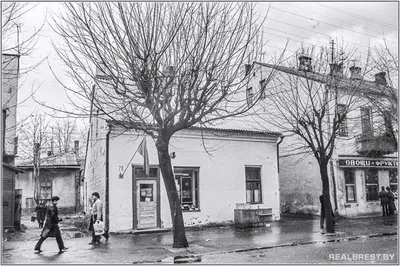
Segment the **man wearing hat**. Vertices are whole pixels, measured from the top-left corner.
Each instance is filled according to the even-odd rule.
[[[34,249],[35,253],[39,253],[42,252],[41,247],[42,243],[48,238],[46,237],[55,237],[58,245],[59,251],[62,252],[69,248],[65,247],[62,239],[60,230],[58,224],[58,222],[62,220],[63,219],[59,219],[58,214],[58,210],[57,206],[58,202],[61,199],[57,196],[53,196],[51,199],[51,205],[47,208],[46,213],[46,219],[44,227],[41,234],[41,237],[37,243]]]

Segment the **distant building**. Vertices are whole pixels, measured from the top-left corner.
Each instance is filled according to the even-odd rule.
[[[3,199],[2,203],[3,207],[3,228],[13,228],[15,224],[19,224],[18,205],[20,199],[16,197],[15,188],[15,178],[17,173],[22,171],[15,167],[15,157],[17,153],[17,146],[16,127],[17,121],[16,117],[17,107],[19,64],[19,55],[6,54],[2,54],[2,149],[3,151],[2,156],[3,160],[2,173],[2,185],[3,183],[2,191]]]
[[[377,107],[371,104],[369,98],[379,98],[386,102],[388,96],[383,93],[387,86],[384,73],[377,73],[375,81],[362,80],[360,67],[350,67],[351,77],[345,77],[340,64],[331,64],[330,73],[324,74],[313,72],[311,57],[299,57],[299,68],[293,68],[277,65],[258,63],[247,67],[250,79],[247,91],[248,99],[263,89],[268,90],[268,86],[283,86],[290,80],[296,80],[298,87],[308,83],[329,86],[329,80],[333,77],[336,83],[335,90],[342,95],[336,104],[339,114],[346,106],[345,98],[357,92],[358,102],[351,107],[339,129],[335,148],[328,171],[329,176],[332,208],[337,210],[340,215],[347,216],[353,216],[369,214],[381,214],[380,203],[377,193],[382,186],[390,186],[397,196],[398,189],[398,164],[397,141],[391,135],[398,135],[398,127],[387,117],[377,111]],[[322,184],[317,161],[313,155],[306,156],[283,148],[280,152],[280,171],[281,207],[283,212],[296,213],[318,214],[320,209],[319,197],[322,193]],[[288,147],[296,140],[296,136],[286,136],[281,147]],[[276,75],[272,79],[271,83],[265,87],[265,79],[272,71],[276,71]],[[390,130],[393,134],[388,134]]]
[[[39,188],[39,200],[43,200],[47,203],[49,202],[52,196],[59,196],[61,199],[58,205],[60,212],[67,213],[74,213],[82,210],[81,200],[81,166],[79,161],[75,152],[70,152],[61,154],[48,156],[40,159]],[[36,206],[36,203],[34,199],[34,191],[33,166],[31,162],[27,163],[21,163],[18,167],[24,170],[24,173],[19,173],[16,179],[15,187],[22,190],[23,194],[22,199],[22,210],[26,212],[32,212]]]

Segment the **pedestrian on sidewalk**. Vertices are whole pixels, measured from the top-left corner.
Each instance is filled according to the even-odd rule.
[[[92,195],[93,204],[91,210],[91,216],[89,228],[92,232],[92,241],[88,244],[96,244],[100,243],[101,235],[95,235],[94,224],[95,222],[99,221],[103,221],[103,204],[101,200],[100,201],[100,196],[98,192],[93,192]],[[108,230],[105,230],[105,234],[101,234],[106,238],[106,242],[107,242],[109,237]]]
[[[46,215],[47,206],[45,205],[43,200],[40,200],[38,205],[35,208],[36,216],[39,226],[39,228],[43,228],[43,226]]]
[[[395,197],[389,186],[386,187],[386,188],[388,195],[388,203],[389,215],[394,215],[395,213],[396,208],[395,204],[394,200],[395,202]]]
[[[59,251],[62,252],[69,248],[65,247],[62,239],[60,230],[58,224],[58,223],[63,220],[58,217],[58,210],[57,206],[58,202],[61,199],[57,196],[53,196],[51,199],[51,204],[48,208],[47,206],[46,215],[46,219],[43,230],[42,229],[41,237],[35,246],[34,250],[36,254],[37,253],[43,252],[41,248],[42,243],[49,237],[55,237],[59,248]]]
[[[323,195],[324,194],[320,195],[319,199],[321,204],[321,210],[320,221],[320,225],[321,233],[323,232],[324,226],[324,222],[326,217],[325,210],[324,199]],[[337,224],[334,219],[334,214],[332,209],[332,213],[333,223],[334,225],[338,225]]]
[[[378,196],[380,199],[382,208],[383,216],[388,216],[389,214],[389,198],[388,194],[385,190],[385,187],[383,186],[382,185],[381,190],[378,194]]]

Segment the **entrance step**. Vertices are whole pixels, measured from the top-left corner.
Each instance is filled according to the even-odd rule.
[[[144,229],[136,230],[132,230],[132,234],[136,234],[135,235],[139,234],[143,234],[160,233],[168,232],[172,229],[170,229],[154,228],[152,229]]]

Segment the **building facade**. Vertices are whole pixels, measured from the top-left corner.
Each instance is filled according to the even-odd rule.
[[[19,59],[19,55],[6,54],[2,54],[2,151],[3,149],[2,158],[2,174],[3,216],[3,228],[13,228],[15,224],[19,224],[18,207],[15,189],[15,179],[18,172],[22,171],[15,167],[15,157],[17,153],[17,144],[16,129],[17,119],[16,115],[17,109],[18,83]]]
[[[262,208],[271,210],[271,219],[280,219],[277,153],[277,144],[280,134],[271,132],[263,132],[240,130],[191,128],[176,132],[169,143],[170,155],[176,183],[181,202],[185,226],[193,226],[234,222],[234,209],[241,208],[257,209]],[[110,231],[126,231],[147,229],[172,228],[170,210],[162,175],[160,172],[156,148],[153,139],[140,132],[124,130],[117,124],[92,117],[87,150],[87,158],[84,172],[85,202],[87,211],[90,207],[89,195],[96,190],[105,201],[104,208]],[[147,176],[143,169],[144,160],[137,149],[146,139],[150,170]]]
[[[333,116],[342,114],[342,110],[346,110],[345,117],[338,130],[335,147],[328,168],[332,208],[340,215],[345,216],[374,215],[381,215],[380,201],[378,197],[378,193],[382,186],[391,188],[397,198],[398,186],[397,140],[393,137],[398,135],[397,125],[387,118],[379,107],[371,102],[371,98],[378,99],[388,103],[387,95],[383,92],[388,89],[384,73],[376,73],[374,82],[361,78],[361,69],[357,67],[351,67],[349,76],[345,75],[339,64],[331,64],[329,74],[323,74],[313,71],[312,59],[308,57],[300,57],[298,68],[258,63],[249,68],[249,82],[247,95],[261,95],[261,105],[263,101],[261,90],[268,90],[269,86],[275,86],[284,90],[286,82],[295,82],[296,86],[319,87],[329,93],[337,93],[338,97],[327,120],[327,131],[329,131],[329,119],[333,120]],[[287,134],[281,146],[280,157],[280,171],[281,207],[283,212],[311,214],[319,214],[320,210],[319,197],[322,193],[322,183],[317,159],[311,154],[299,154],[289,148],[300,140],[296,135]],[[272,77],[270,84],[264,85],[266,77]],[[335,81],[335,89],[330,82],[333,77]],[[273,70],[275,75],[269,76]]]
[[[81,199],[80,201],[81,190],[81,166],[78,160],[75,152],[71,152],[57,155],[51,155],[40,160],[38,199],[49,203],[52,196],[59,196],[60,200],[58,206],[61,213],[75,213],[82,210]],[[24,171],[24,173],[19,173],[16,179],[15,184],[16,189],[20,189],[22,192],[22,210],[25,212],[32,212],[36,206],[34,191],[35,186],[33,165],[30,163],[21,164],[18,167]]]

